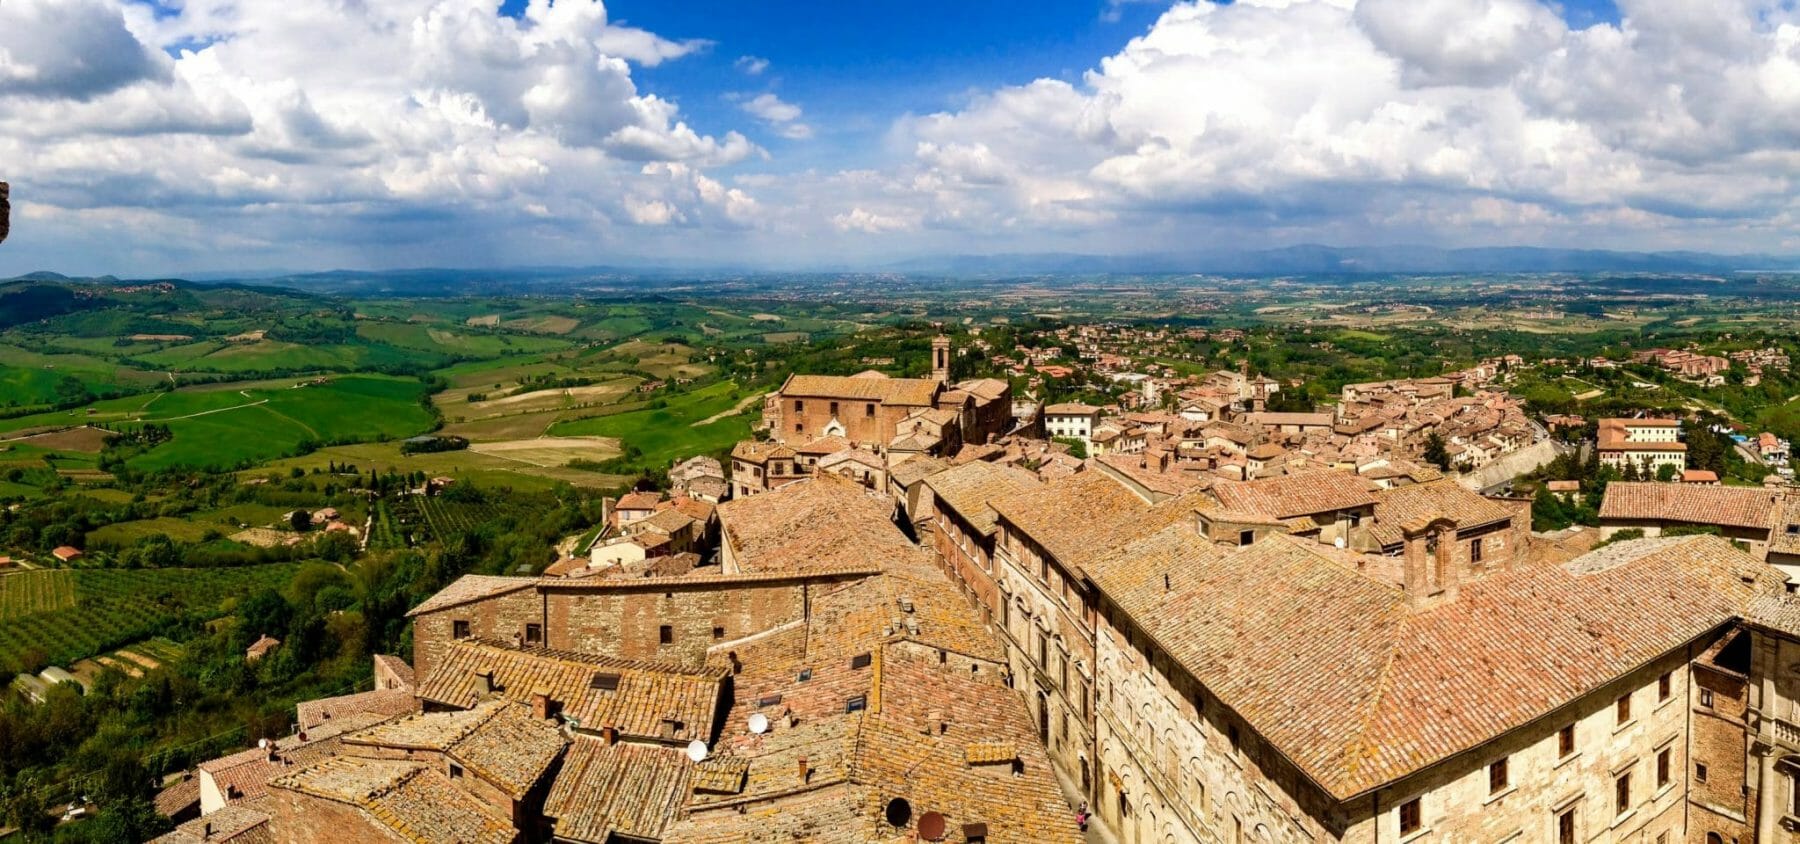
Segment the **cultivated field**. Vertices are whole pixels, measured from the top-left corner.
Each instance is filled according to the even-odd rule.
[[[541,437],[532,439],[479,443],[470,446],[472,451],[542,467],[567,465],[571,460],[582,459],[598,462],[615,457],[621,452],[617,440],[604,437]]]
[[[235,568],[203,569],[82,570],[29,573],[35,577],[60,576],[72,581],[73,603],[57,604],[7,618],[0,626],[0,666],[18,666],[34,670],[45,664],[68,664],[151,635],[178,619],[208,620],[225,614],[224,602],[287,583],[298,567],[294,564],[273,564]],[[17,579],[18,574],[0,577],[0,605],[42,606],[45,601],[56,602],[61,598],[15,597],[15,593],[38,596],[46,586]]]

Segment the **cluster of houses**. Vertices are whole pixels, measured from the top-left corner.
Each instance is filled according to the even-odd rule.
[[[1036,460],[1062,451],[1007,437],[889,464],[885,486],[820,471],[711,507],[716,545],[663,568],[610,562],[589,573],[534,577],[465,576],[413,609],[412,663],[378,657],[376,689],[299,705],[293,733],[204,764],[158,799],[175,816],[198,814],[163,840],[408,840],[624,842],[1078,842],[1077,806],[1111,839],[1130,842],[1303,841],[1776,841],[1788,836],[1800,794],[1800,598],[1787,595],[1786,536],[1800,537],[1800,511],[1784,490],[1612,483],[1603,515],[1646,533],[1595,549],[1530,533],[1530,502],[1484,495],[1416,464],[1370,473],[1325,466],[1157,489],[1099,456],[1045,476]],[[625,534],[695,517],[694,499],[638,493],[617,502],[612,523]],[[1730,522],[1720,536],[1686,536],[1674,526]]]

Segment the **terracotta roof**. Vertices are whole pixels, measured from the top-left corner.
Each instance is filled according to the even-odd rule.
[[[1781,503],[1782,494],[1761,488],[1687,485],[1650,482],[1614,482],[1607,486],[1599,514],[1601,519],[1674,521],[1756,529],[1770,529]]]
[[[651,492],[632,492],[621,496],[618,500],[615,510],[654,510],[661,499],[660,493]]]
[[[1246,424],[1264,426],[1294,425],[1328,427],[1334,423],[1334,413],[1294,412],[1252,412],[1244,415],[1243,420]]]
[[[158,813],[168,817],[172,817],[186,810],[196,808],[200,799],[200,781],[197,776],[185,775],[182,779],[174,784],[160,790],[153,799],[153,805]]]
[[[1628,442],[1627,427],[1646,427],[1665,428],[1673,432],[1679,430],[1679,422],[1675,420],[1647,419],[1613,419],[1600,419],[1597,428],[1597,447],[1604,451],[1687,451],[1687,445],[1673,439],[1665,442]]]
[[[494,700],[466,711],[421,713],[345,736],[344,744],[441,751],[460,762],[514,799],[523,799],[561,755],[567,741],[554,721],[535,718],[527,705]]]
[[[372,713],[388,717],[393,717],[417,711],[416,701],[409,689],[377,690],[299,702],[296,706],[297,721],[300,729],[311,729],[334,719],[353,714]],[[408,677],[412,673],[409,666]]]
[[[661,510],[650,516],[633,523],[631,527],[635,530],[640,528],[656,530],[671,535],[696,523],[695,519],[682,511],[673,507]]]
[[[886,496],[870,496],[857,483],[830,473],[791,484],[770,492],[725,503],[718,510],[723,537],[733,549],[736,566],[745,571],[781,572],[807,567],[864,566],[879,568],[883,560],[897,554],[910,554],[914,547],[890,520],[893,504]]]
[[[611,727],[628,736],[684,742],[707,734],[718,706],[721,676],[717,671],[688,671],[675,666],[540,648],[518,648],[474,638],[453,643],[418,691],[419,698],[458,707],[471,707],[483,701],[476,682],[476,672],[491,671],[496,696],[518,702],[529,702],[534,691],[542,690],[587,732]],[[666,733],[665,720],[683,724],[681,733]]]
[[[1403,542],[1405,532],[1410,529],[1422,529],[1429,521],[1447,517],[1460,531],[1512,518],[1514,510],[1464,487],[1452,479],[1444,478],[1430,483],[1417,483],[1376,491],[1375,523],[1370,527],[1375,539],[1383,546]]]
[[[409,689],[416,683],[414,668],[398,655],[377,654],[372,658],[377,667],[385,669],[397,677]]]
[[[1328,793],[1343,801],[1517,729],[1726,623],[1753,595],[1780,590],[1779,576],[1717,537],[1641,540],[1608,546],[1563,566],[1528,564],[1461,585],[1457,597],[1429,609],[1413,610],[1403,592],[1367,577],[1315,542],[1278,535],[1223,554],[1197,548],[1167,567],[1170,587],[1157,593],[1162,573],[1100,567],[1095,582],[1220,701],[1243,717]],[[1176,527],[1160,540],[1180,543]]]
[[[531,587],[535,581],[527,578],[474,575],[464,575],[411,610],[408,616],[416,616]]]
[[[924,456],[916,456],[903,461],[890,468],[889,478],[904,488],[909,487],[931,475],[947,468],[950,464],[936,457]],[[971,446],[964,446],[965,451]]]
[[[477,799],[448,781],[447,777],[423,762],[340,757],[280,777],[271,786],[358,807],[372,826],[385,828],[403,840],[471,844],[510,844],[518,839],[517,830]]]
[[[926,478],[925,483],[934,493],[940,507],[956,512],[975,529],[984,535],[990,535],[997,531],[997,513],[989,504],[993,500],[1015,494],[1026,493],[1044,488],[1032,474],[1021,469],[978,461],[960,465]]]
[[[269,826],[269,814],[244,806],[228,805],[206,816],[189,820],[167,833],[151,840],[150,844],[214,844],[218,842],[232,842],[236,844],[272,844],[276,840]]]
[[[1359,508],[1375,504],[1374,485],[1354,473],[1332,470],[1278,476],[1248,481],[1220,481],[1212,486],[1211,495],[1227,510],[1261,514],[1279,519]]]
[[[1689,469],[1682,472],[1681,480],[1686,483],[1703,483],[1718,482],[1719,478],[1716,472],[1709,470],[1703,470]]]
[[[816,456],[821,456],[835,453],[849,448],[853,445],[846,437],[832,435],[818,438],[793,448],[797,454],[806,454]]]
[[[288,771],[336,756],[340,753],[342,734],[372,726],[390,717],[372,713],[355,713],[274,741],[271,749],[252,748],[201,763],[198,768],[211,776],[222,793],[238,795],[226,798],[228,803],[254,800],[266,795],[270,780]]]
[[[759,465],[776,458],[792,458],[796,455],[793,449],[783,444],[771,442],[762,442],[755,440],[743,440],[734,445],[731,455],[733,459]]]
[[[1097,407],[1080,403],[1060,403],[1049,405],[1043,408],[1043,415],[1085,415],[1090,416],[1099,414],[1102,409]]]
[[[1800,640],[1800,596],[1788,595],[1766,595],[1757,597],[1746,607],[1743,615],[1745,622],[1762,627]]]
[[[607,844],[615,834],[646,840],[661,840],[666,827],[681,813],[694,767],[681,749],[629,744],[609,745],[593,738],[579,737],[574,740],[544,804],[544,814],[555,819],[555,838],[587,844]]]
[[[1066,566],[1078,567],[1107,546],[1107,536],[1116,531],[1130,529],[1151,513],[1151,506],[1120,483],[1099,471],[1085,471],[1057,480],[1040,488],[989,501],[1001,517],[1017,527]]]
[[[795,374],[790,376],[779,392],[785,398],[816,398],[858,401],[879,401],[885,404],[913,406],[932,406],[942,385],[939,381],[924,379],[902,379],[886,377],[851,377]]]

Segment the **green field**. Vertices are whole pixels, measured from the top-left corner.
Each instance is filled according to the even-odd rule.
[[[738,441],[749,437],[755,408],[701,425],[695,423],[730,410],[742,400],[733,382],[720,382],[692,392],[667,397],[666,406],[556,423],[549,432],[555,436],[575,436],[582,435],[615,437],[642,453],[635,467],[666,468],[676,460],[695,455],[725,451]]]
[[[279,588],[291,579],[299,564],[272,564],[239,568],[45,571],[0,576],[0,608],[19,606],[28,610],[20,615],[1,615],[7,622],[0,626],[0,665],[36,670],[44,663],[64,665],[161,632],[169,623],[185,619],[206,620],[225,615],[226,603],[267,588]],[[58,578],[72,582],[72,589],[43,582]],[[72,590],[72,600],[61,595]]]
[[[74,580],[71,572],[66,570],[29,570],[0,576],[0,621],[7,621],[34,613],[62,609],[74,605]]]
[[[142,471],[178,467],[232,468],[292,455],[306,442],[322,443],[401,438],[428,430],[435,419],[419,402],[425,388],[418,380],[374,375],[334,376],[324,384],[285,387],[263,386],[240,390],[216,389],[179,391],[162,395],[143,409],[139,421],[167,424],[174,439],[130,460],[129,465]]]

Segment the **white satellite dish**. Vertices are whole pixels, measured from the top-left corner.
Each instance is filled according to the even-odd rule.
[[[751,733],[756,734],[762,734],[768,731],[770,724],[769,719],[763,714],[759,712],[750,714],[747,720],[747,726]]]
[[[690,760],[696,763],[704,761],[708,757],[709,753],[705,742],[699,740],[695,740],[690,742],[687,748],[687,755]]]
[[[266,737],[258,740],[258,747],[262,749],[266,749],[269,745],[269,741]]]

